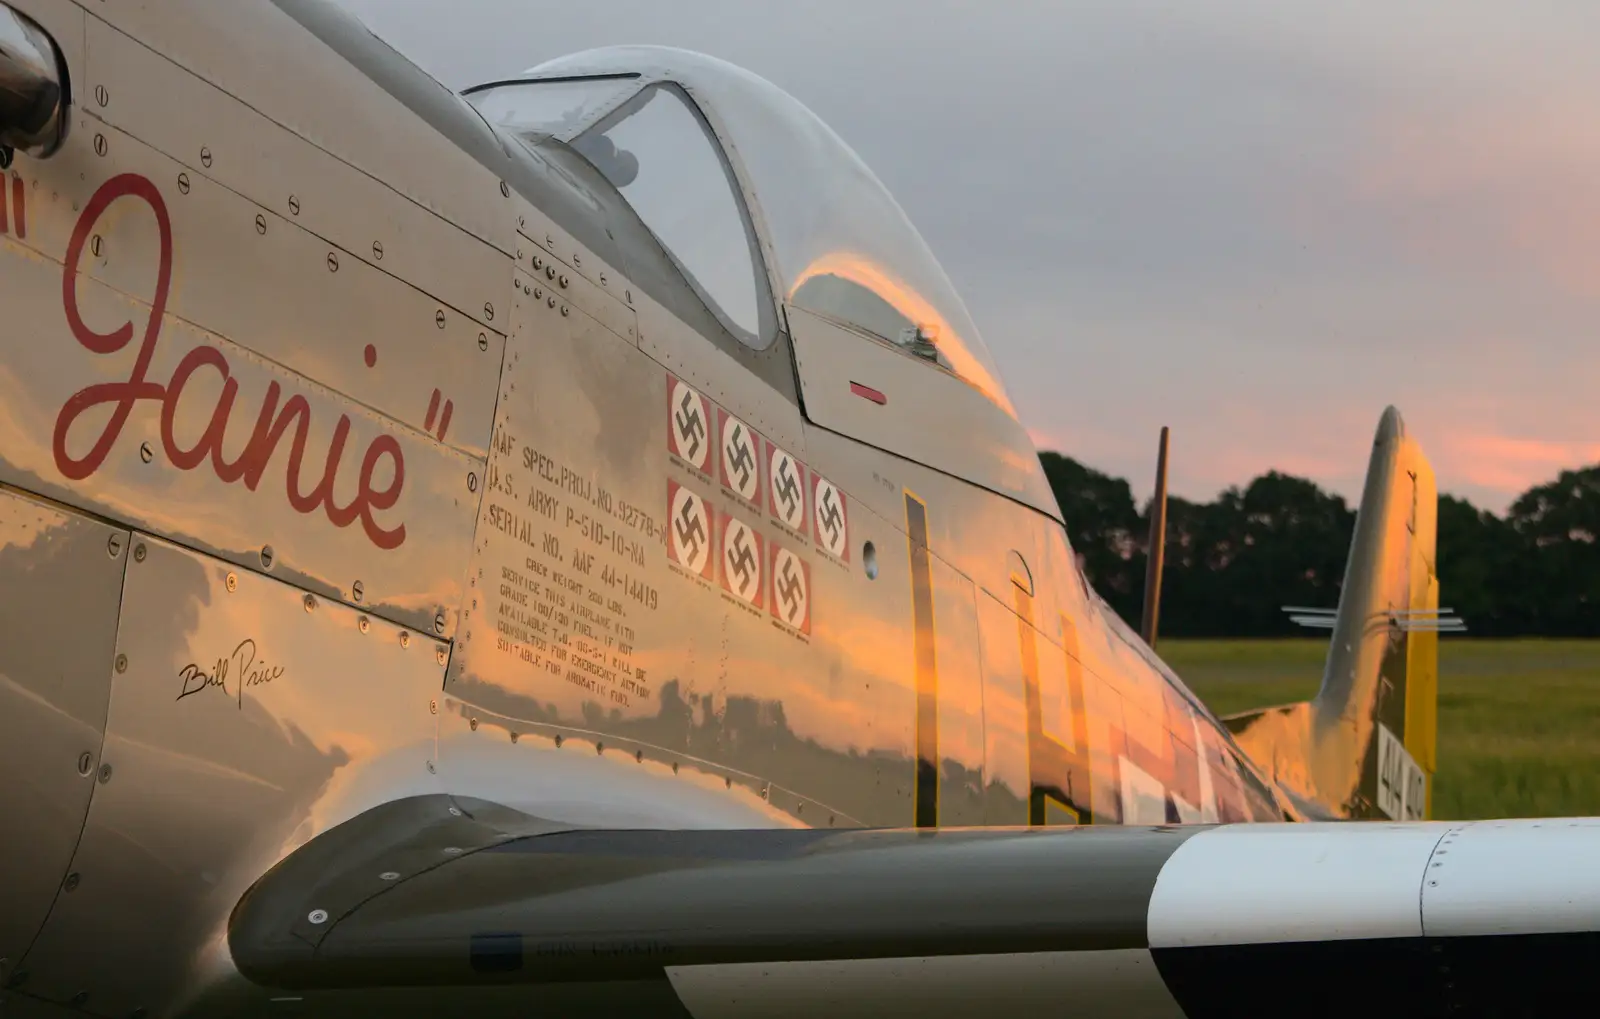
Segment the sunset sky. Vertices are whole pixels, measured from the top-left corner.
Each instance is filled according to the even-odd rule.
[[[1149,493],[1159,426],[1173,427],[1172,490],[1199,500],[1272,467],[1308,476],[1354,500],[1373,431],[1385,404],[1397,404],[1433,461],[1441,488],[1500,512],[1517,493],[1565,468],[1600,461],[1600,121],[1588,106],[1600,91],[1600,4],[1460,2],[1337,5],[1259,0],[1078,3],[1061,0],[817,0],[781,5],[739,0],[600,0],[551,5],[520,0],[341,0],[387,40],[453,88],[506,76],[561,53],[612,43],[657,43],[695,49],[741,64],[777,83],[828,120],[891,188],[942,262],[978,322],[1035,441],[1130,480],[1141,499]]]

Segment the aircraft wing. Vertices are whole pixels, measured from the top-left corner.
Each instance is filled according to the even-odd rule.
[[[437,999],[489,1011],[540,1002],[548,1015],[991,1015],[1000,1007],[1034,1014],[1186,1016],[1347,1014],[1354,1005],[1370,1016],[1545,1014],[1540,1005],[1577,993],[1600,954],[1600,820],[936,830],[552,830],[491,804],[429,795],[382,806],[309,842],[264,876],[235,910],[227,939],[239,971],[256,984],[292,991],[301,1003],[348,1001],[355,991],[403,991],[411,1004]]]

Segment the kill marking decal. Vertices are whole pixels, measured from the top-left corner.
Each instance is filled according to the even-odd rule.
[[[770,546],[770,561],[772,580],[771,614],[779,622],[809,637],[811,629],[809,564],[793,552],[772,542]]]
[[[721,554],[721,582],[725,590],[758,609],[763,607],[765,590],[764,577],[764,538],[744,522],[723,513],[720,518]]]
[[[762,441],[743,421],[719,408],[719,474],[723,487],[752,505],[759,506],[761,489],[760,452]]]
[[[668,549],[671,560],[692,574],[696,574],[709,581],[713,576],[716,561],[712,553],[714,542],[713,524],[714,516],[706,501],[696,493],[669,480]]]
[[[848,530],[848,509],[845,495],[833,483],[813,472],[813,505],[814,531],[818,547],[843,562],[850,562]]]
[[[709,473],[711,448],[714,440],[710,432],[712,419],[709,401],[690,386],[668,373],[668,452],[698,472]]]
[[[806,496],[807,488],[807,468],[782,448],[768,442],[767,449],[769,511],[772,517],[804,538],[807,532]]]

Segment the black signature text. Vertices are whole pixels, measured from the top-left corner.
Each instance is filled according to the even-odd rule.
[[[233,694],[241,710],[245,688],[266,685],[281,677],[286,669],[282,666],[271,666],[259,659],[257,646],[254,638],[247,638],[238,645],[229,656],[219,659],[208,674],[201,665],[194,663],[185,666],[178,672],[182,685],[177,701],[210,688],[215,688],[225,695],[229,695],[229,680],[233,681]]]

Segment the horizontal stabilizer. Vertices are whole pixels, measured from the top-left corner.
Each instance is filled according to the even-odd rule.
[[[1460,633],[1467,630],[1466,623],[1449,608],[1432,609],[1398,609],[1384,613],[1384,619],[1402,631],[1424,631]],[[1337,614],[1337,609],[1284,606],[1280,610],[1290,615],[1290,621],[1305,628],[1333,630]]]

